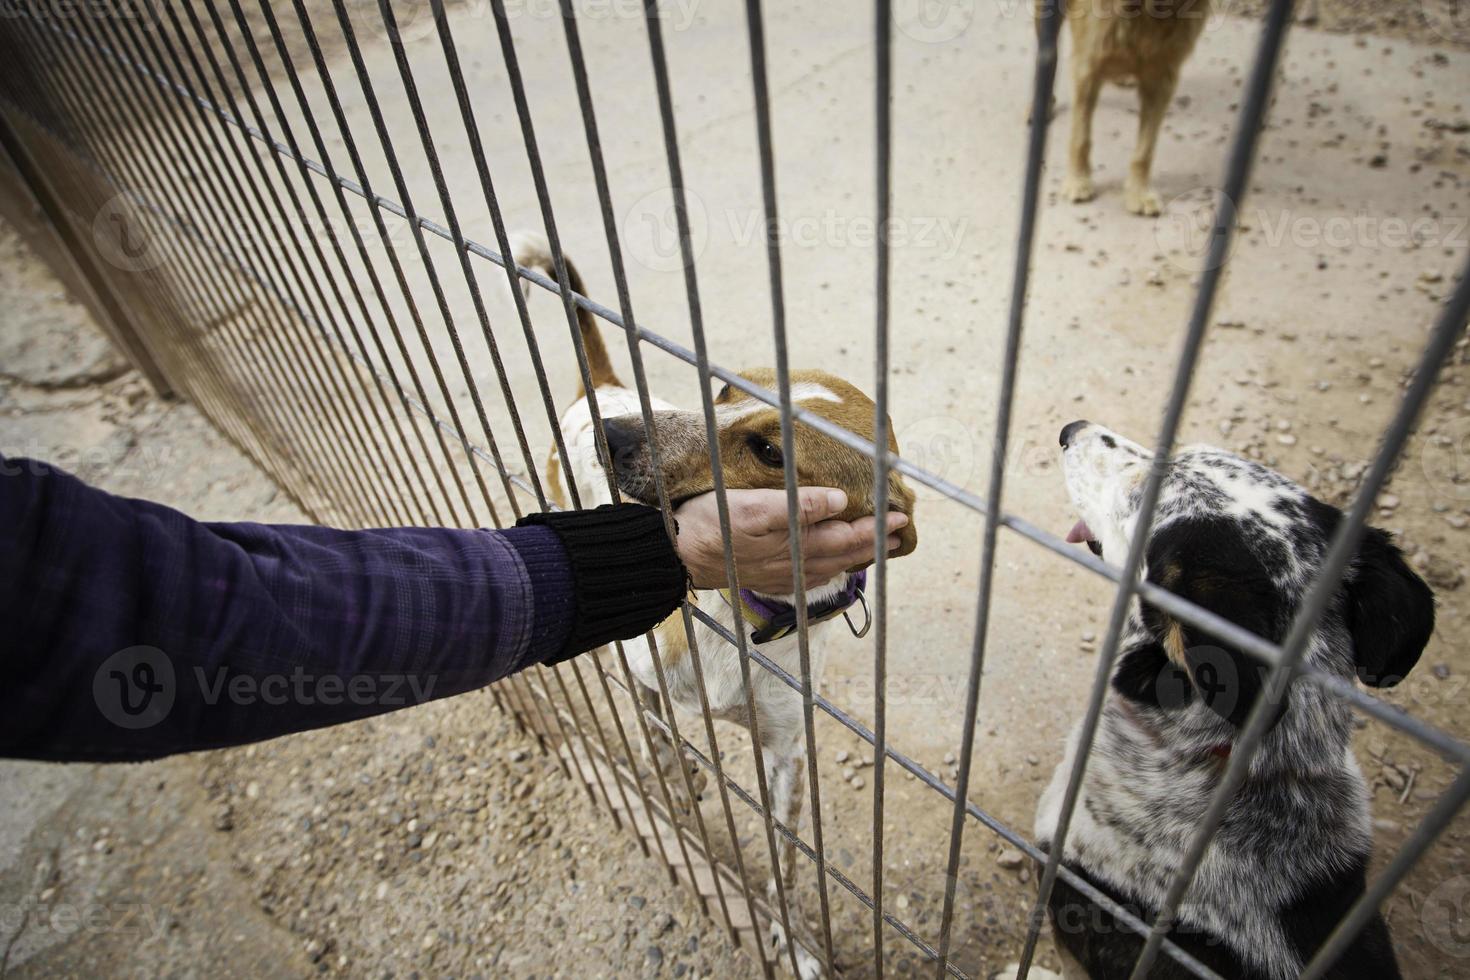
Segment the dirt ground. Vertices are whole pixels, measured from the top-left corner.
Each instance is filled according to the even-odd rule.
[[[732,976],[747,969],[690,898],[592,813],[581,791],[481,694],[433,704],[419,711],[246,748],[133,766],[0,763],[0,976],[298,976],[329,970],[349,975],[631,976],[662,962],[667,975]],[[301,513],[189,405],[156,400],[8,224],[0,224],[0,292],[10,298],[0,334],[0,452],[52,461],[113,492],[158,500],[202,518],[300,522]]]
[[[0,816],[1,974],[206,973],[542,976],[756,976],[678,887],[477,694],[387,718],[242,749],[124,769],[5,764]],[[1254,455],[1340,504],[1361,475],[1440,300],[1469,252],[1470,56],[1453,4],[1321,4],[1317,26],[1294,29],[1226,286],[1195,383],[1184,435]],[[1057,202],[1060,167],[1048,170],[1005,496],[1007,509],[1060,534],[1072,521],[1055,461],[1055,430],[1086,416],[1148,441],[1156,425],[1198,269],[1202,190],[1217,180],[1255,32],[1246,19],[1213,21],[1183,78],[1160,144],[1155,177],[1166,213],[1150,222],[1123,213],[1119,185],[1136,116],[1131,91],[1105,91],[1094,132],[1099,200],[1081,208]],[[957,3],[946,21],[904,20],[896,37],[896,209],[909,242],[895,250],[893,416],[904,456],[983,494],[1020,178],[1031,28],[1008,7]],[[188,406],[154,400],[7,227],[0,242],[0,451],[49,458],[114,491],[149,496],[209,519],[301,520],[300,512]],[[871,86],[871,26],[827,5],[792,4],[768,11],[793,362],[871,379],[871,247],[860,226],[871,199],[870,106],[847,95]],[[1085,699],[1112,589],[1010,533],[1002,535],[971,799],[1022,832]],[[700,241],[699,267],[714,360],[736,367],[769,360],[764,251],[749,232],[759,201],[740,11],[694,5],[671,13],[670,54]],[[1440,593],[1439,630],[1416,675],[1384,698],[1466,739],[1470,620],[1463,582],[1470,553],[1470,375],[1463,343],[1378,511]],[[973,623],[980,521],[959,505],[921,493],[919,552],[892,567],[889,729],[895,745],[947,780],[954,774]],[[641,322],[688,344],[682,279],[659,232],[667,193],[639,22],[611,7],[583,31],[603,125]],[[533,13],[514,21],[564,237],[597,299],[614,296],[557,22]],[[1033,886],[1029,869],[981,827],[969,827],[960,878],[955,962],[980,975],[1014,957]],[[950,811],[940,798],[890,766],[886,858],[890,905],[931,942],[937,932]],[[1408,977],[1461,977],[1470,953],[1426,913],[1470,890],[1464,814],[1386,907]],[[1354,746],[1374,790],[1378,868],[1453,777],[1435,755],[1373,722]],[[457,31],[512,227],[539,222],[490,21],[467,4]],[[871,755],[832,720],[818,718],[824,832],[835,864],[860,883],[870,881]],[[844,637],[832,649],[823,688],[833,702],[872,723],[871,644]],[[838,961],[848,976],[871,975],[869,913],[833,888]],[[370,36],[366,55],[394,130],[414,139],[387,47]],[[569,397],[575,372],[554,303],[538,297],[553,390]],[[382,194],[391,187],[338,50],[333,69]],[[694,372],[649,354],[654,390],[694,405]],[[441,134],[440,151],[460,202],[479,193],[463,145]],[[404,170],[425,213],[436,199],[421,154],[405,153]],[[537,404],[524,351],[506,353],[522,404]],[[720,729],[729,766],[748,785],[743,735]],[[755,864],[763,847],[757,823],[741,814],[737,837]],[[919,971],[920,959],[895,937],[890,964],[900,975]],[[428,107],[436,134],[456,132],[452,99]],[[472,339],[473,382],[489,391],[494,378]],[[411,32],[413,58],[432,64],[433,36]],[[469,237],[491,242],[487,216],[463,215]],[[816,910],[815,880],[803,868],[802,909]],[[1062,87],[1052,153],[1071,118]],[[509,324],[509,300],[491,296],[492,315]],[[424,270],[407,270],[426,310]],[[469,302],[450,280],[454,309]]]

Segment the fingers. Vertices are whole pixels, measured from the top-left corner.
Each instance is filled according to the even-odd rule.
[[[777,532],[786,532],[789,526],[787,501],[785,491],[772,489],[732,489],[727,492],[733,531],[738,535],[759,537]],[[801,500],[799,496],[799,516],[801,511]]]
[[[870,541],[867,546],[845,556],[825,558],[815,561],[804,563],[804,586],[809,589],[823,585],[839,574],[855,565],[871,562],[874,556]],[[890,535],[886,540],[889,555],[901,546],[901,540],[895,535]]]
[[[798,490],[799,518],[803,526],[810,527],[840,514],[847,507],[847,494],[840,489],[821,487],[805,487]]]
[[[811,528],[803,543],[804,570],[808,579],[815,576],[818,583],[825,581],[844,569],[873,559],[878,525],[875,516],[866,516],[852,522],[828,521]],[[908,524],[907,515],[890,512],[885,522],[887,531],[886,542],[889,553],[899,546],[900,540],[893,532]]]

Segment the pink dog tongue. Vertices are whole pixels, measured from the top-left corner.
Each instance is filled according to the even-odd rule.
[[[1085,521],[1079,520],[1067,534],[1066,539],[1067,543],[1084,543],[1088,541],[1093,540],[1093,536]]]

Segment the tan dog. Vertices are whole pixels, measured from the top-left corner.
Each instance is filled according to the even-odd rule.
[[[795,833],[801,826],[806,777],[802,694],[759,665],[752,665],[750,700],[756,712],[773,817]],[[578,308],[581,335],[620,490],[627,497],[657,506],[653,462],[636,392],[619,381],[591,313]],[[779,410],[726,385],[715,400],[718,438],[726,486],[731,489],[785,488]],[[757,651],[793,676],[801,677],[798,636],[786,620],[794,616],[794,596],[696,589],[691,601],[730,631],[747,629]],[[704,413],[682,411],[651,397],[659,446],[660,474],[672,505],[714,488]],[[872,461],[867,456],[799,423],[794,430],[798,483],[842,488],[850,502],[840,518],[848,521],[873,513]],[[609,502],[605,472],[598,458],[589,402],[581,390],[560,421],[570,460],[559,460],[554,450],[548,464],[548,483],[559,505],[566,506],[565,472],[574,476],[584,508]],[[792,372],[792,403],[872,440],[874,432],[875,404],[852,384],[820,371]],[[717,632],[695,619],[695,628],[710,710],[715,717],[749,727],[747,701],[737,651]],[[823,637],[857,601],[865,563],[806,591],[813,688],[818,687],[823,663]],[[658,651],[673,706],[698,715],[701,705],[681,613],[657,627]],[[628,643],[625,648],[646,708],[662,713],[657,672],[646,643]],[[911,521],[897,532],[901,542],[893,557],[908,555],[917,544],[913,513],[914,495],[896,472],[889,479],[890,508],[908,515]],[[515,262],[556,278],[544,238],[523,235],[515,249]],[[653,761],[664,772],[671,790],[683,788],[679,751],[664,742]],[[779,859],[788,902],[794,902],[794,847],[778,834]],[[803,979],[822,975],[821,963],[798,943],[795,956]],[[772,369],[743,372],[752,383],[774,391],[777,381]],[[774,951],[783,951],[787,940],[779,922],[773,922],[768,938]],[[579,275],[569,261],[566,265],[570,288],[585,295]],[[888,449],[899,452],[889,424]],[[777,883],[768,886],[774,910]],[[697,773],[696,793],[706,779]]]
[[[1136,84],[1139,97],[1139,125],[1136,145],[1124,186],[1124,206],[1132,213],[1151,217],[1160,213],[1160,202],[1148,184],[1159,131],[1178,82],[1180,68],[1191,53],[1209,15],[1210,0],[1063,0],[1072,38],[1071,61],[1074,91],[1065,196],[1073,202],[1086,202],[1095,196],[1090,167],[1092,118],[1103,83]],[[1037,10],[1040,17],[1043,5],[1037,0]]]

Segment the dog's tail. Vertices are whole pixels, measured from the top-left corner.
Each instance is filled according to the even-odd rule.
[[[599,329],[591,312],[580,306],[575,306],[583,345],[587,360],[591,382],[594,388],[605,386],[623,386],[613,367]],[[511,237],[513,259],[518,265],[538,271],[556,282],[555,264],[548,241],[536,232],[520,232]],[[573,292],[586,296],[581,277],[569,257],[563,255],[568,280],[567,285]],[[531,283],[521,278],[520,283],[523,292],[529,299]]]

